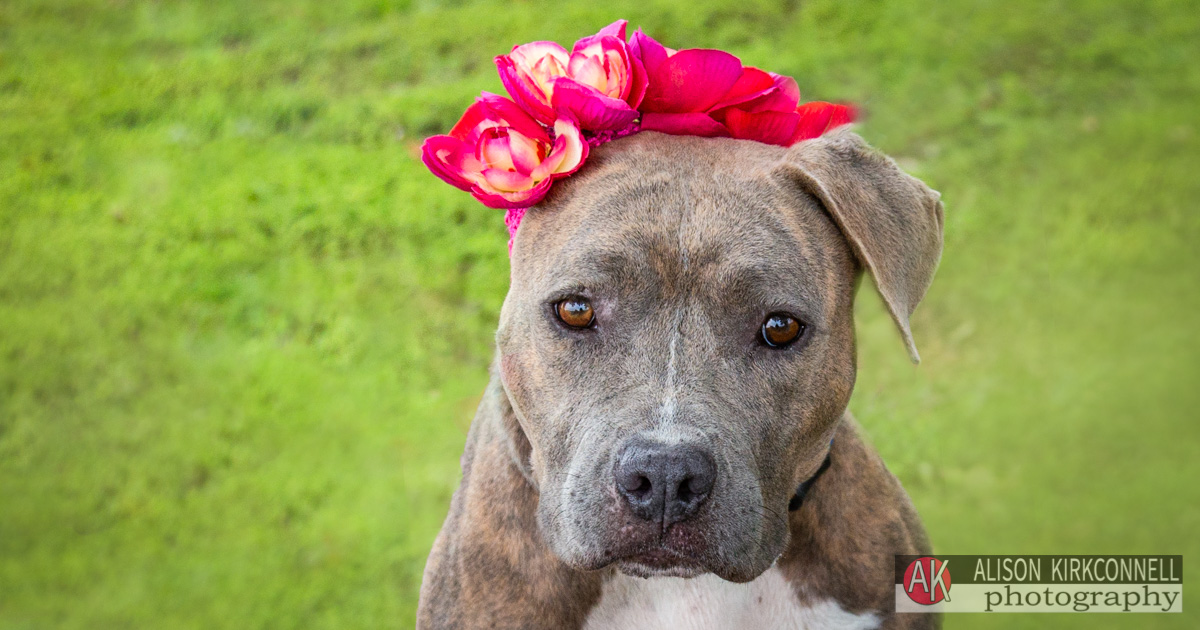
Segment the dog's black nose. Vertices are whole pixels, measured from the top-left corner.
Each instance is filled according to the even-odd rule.
[[[683,444],[669,446],[644,440],[634,440],[624,448],[618,460],[615,472],[617,489],[629,505],[634,515],[643,520],[661,522],[665,526],[692,518],[709,496],[716,480],[716,466],[711,455],[699,447]]]

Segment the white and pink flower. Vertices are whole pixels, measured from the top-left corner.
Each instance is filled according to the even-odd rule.
[[[588,146],[576,122],[568,117],[557,117],[549,131],[513,102],[498,95],[483,93],[448,134],[428,138],[422,148],[423,161],[433,173],[448,183],[468,192],[485,205],[496,208],[514,208],[532,206],[545,196],[553,180],[573,173],[581,166],[588,153]]]
[[[629,127],[639,116],[638,107],[646,88],[646,78],[640,62],[630,51],[625,38],[626,20],[620,20],[606,27],[595,35],[579,40],[570,52],[555,42],[537,42],[517,46],[507,55],[496,57],[495,61],[503,84],[515,100],[539,121],[549,124],[557,117],[559,111],[568,111],[585,131],[617,131]]]

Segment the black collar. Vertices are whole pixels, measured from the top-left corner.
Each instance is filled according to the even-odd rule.
[[[809,478],[799,484],[794,495],[791,499],[788,506],[789,511],[795,511],[800,508],[805,497],[812,485],[831,465],[831,459],[832,443],[830,451],[817,471]]]

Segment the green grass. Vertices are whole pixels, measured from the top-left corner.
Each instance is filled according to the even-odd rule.
[[[913,326],[925,363],[913,368],[873,293],[859,301],[860,379],[851,407],[914,498],[941,553],[1200,553],[1200,442],[1198,364],[1200,141],[1200,22],[1192,2],[908,1],[653,0],[576,4],[357,0],[342,2],[134,2],[115,0],[0,2],[0,628],[403,628],[412,626],[422,565],[458,477],[458,455],[483,384],[508,271],[502,218],[427,174],[415,156],[422,136],[447,130],[478,89],[501,90],[489,59],[516,43],[538,39],[572,40],[622,16],[674,47],[725,47],[753,64],[796,76],[807,98],[858,101],[869,114],[859,131],[945,195],[946,248],[941,271]],[[1189,627],[1190,614],[1131,618],[1051,615],[950,618],[948,627]]]

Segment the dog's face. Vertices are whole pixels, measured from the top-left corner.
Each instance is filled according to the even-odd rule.
[[[527,213],[514,245],[512,285],[502,313],[498,338],[501,377],[530,450],[530,467],[539,492],[538,522],[543,536],[563,562],[584,570],[613,565],[635,575],[692,575],[709,571],[731,581],[749,581],[769,567],[788,541],[787,504],[798,483],[816,470],[849,399],[855,378],[852,305],[860,264],[872,269],[905,334],[908,315],[927,285],[940,248],[940,206],[931,192],[846,132],[790,150],[751,142],[642,134],[596,148],[583,171],[560,183],[548,201]],[[875,211],[914,215],[897,228],[891,216],[874,221],[891,227],[847,234]],[[875,252],[879,242],[918,253]],[[887,274],[903,276],[896,287],[883,286]],[[912,232],[925,241],[904,245]],[[895,203],[917,207],[891,210]]]

